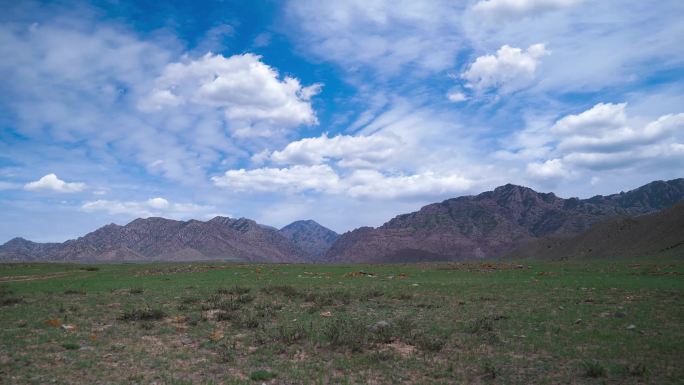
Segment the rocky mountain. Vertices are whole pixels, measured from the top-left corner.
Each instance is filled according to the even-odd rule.
[[[653,182],[631,191],[607,196],[597,196],[587,199],[563,199],[551,193],[540,193],[528,188],[509,184],[475,196],[464,196],[425,206],[416,212],[400,215],[377,228],[363,227],[341,235],[326,253],[324,260],[328,262],[408,262],[418,260],[453,260],[469,258],[483,258],[500,256],[522,245],[547,236],[574,236],[604,220],[621,215],[633,216],[651,213],[669,207],[684,198],[684,179]]]
[[[613,218],[597,224],[579,235],[569,238],[558,238],[554,237],[544,238],[523,246],[507,255],[514,258],[560,259],[581,258],[629,258],[651,256],[684,256],[684,201],[657,213],[633,217],[622,217]]]
[[[296,246],[317,258],[321,258],[339,236],[337,233],[323,226],[312,220],[300,220],[292,223],[279,230],[279,233],[293,242]]]
[[[312,256],[274,229],[244,218],[236,219],[224,217],[217,217],[205,222],[195,220],[179,221],[153,217],[144,219],[137,219],[124,226],[109,224],[77,239],[60,243],[42,244],[16,238],[0,246],[0,260],[8,261],[31,261],[35,260],[56,261],[153,261],[157,260],[170,261],[219,260],[261,262],[297,262],[310,261]]]

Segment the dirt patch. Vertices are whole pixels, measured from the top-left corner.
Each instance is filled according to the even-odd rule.
[[[386,345],[386,348],[400,355],[401,357],[406,358],[410,356],[415,352],[416,348],[413,346],[400,341],[395,341]]]

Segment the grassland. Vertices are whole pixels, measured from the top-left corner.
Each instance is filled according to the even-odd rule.
[[[396,384],[676,384],[684,380],[684,264],[675,260],[645,263],[612,262],[594,263],[451,264],[348,266],[203,264],[105,265],[86,266],[46,264],[0,265],[0,383],[14,384]]]

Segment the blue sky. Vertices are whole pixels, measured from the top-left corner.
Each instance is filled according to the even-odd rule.
[[[111,222],[123,224],[137,217],[158,216],[181,219],[207,219],[217,215],[248,217],[275,227],[309,217],[339,232],[365,225],[377,226],[394,216],[446,198],[484,191],[505,183],[521,184],[567,197],[615,193],[655,180],[681,177],[684,164],[684,3],[680,1],[585,0],[357,1],[209,1],[171,2],[113,1],[3,2],[0,31],[0,243],[17,235],[37,241],[64,241]]]

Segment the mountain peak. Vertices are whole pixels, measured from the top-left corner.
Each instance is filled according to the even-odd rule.
[[[286,237],[303,250],[317,257],[322,256],[339,236],[337,233],[321,225],[315,221],[310,220],[300,220],[293,222],[279,230],[279,233]]]

